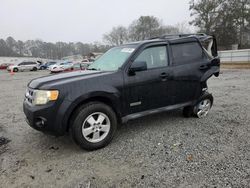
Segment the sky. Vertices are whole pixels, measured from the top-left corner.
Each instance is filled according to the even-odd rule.
[[[68,42],[81,42],[88,43],[97,41],[102,42],[102,38],[103,34],[111,31],[113,27],[121,25],[126,26],[143,15],[144,16],[148,15],[158,17],[165,25],[176,25],[176,24],[190,21],[189,2],[191,0],[0,0],[0,38],[6,39],[9,35],[13,37],[17,40],[29,40],[40,39],[44,41],[51,42],[61,41]]]

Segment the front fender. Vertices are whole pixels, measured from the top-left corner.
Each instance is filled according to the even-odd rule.
[[[67,130],[69,121],[71,116],[75,109],[76,109],[83,104],[92,101],[96,101],[100,100],[101,101],[105,100],[109,101],[112,105],[112,107],[120,117],[121,115],[121,107],[120,98],[121,96],[117,90],[115,93],[114,89],[113,91],[100,91],[90,92],[82,95],[78,97],[73,101],[68,101],[71,103],[67,109],[65,115],[63,119],[62,125],[64,130]]]

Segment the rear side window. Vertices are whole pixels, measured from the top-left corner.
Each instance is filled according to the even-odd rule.
[[[37,63],[33,62],[24,62],[24,65],[35,65]]]
[[[176,65],[180,65],[189,63],[193,63],[198,61],[202,59],[203,59],[203,52],[201,47],[198,43],[194,42],[190,43],[176,44],[171,45],[173,57],[173,64]]]

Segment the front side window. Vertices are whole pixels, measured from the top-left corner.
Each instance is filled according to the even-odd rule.
[[[196,62],[202,59],[203,57],[203,53],[202,48],[197,42],[193,42],[191,43],[175,44],[171,45],[173,57],[173,64],[175,65],[179,65]]]
[[[92,63],[88,68],[90,70],[110,71],[115,71],[119,69],[125,62],[129,57],[135,49],[135,46],[131,45],[127,46],[117,47],[111,49],[104,54],[99,58]]]
[[[168,58],[167,53],[166,46],[155,46],[157,47],[152,47],[144,49],[140,55],[136,58],[134,62],[137,62],[142,61],[146,62],[148,70],[149,69],[154,68],[167,66]]]

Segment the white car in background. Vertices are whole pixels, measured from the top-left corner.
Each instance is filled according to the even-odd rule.
[[[49,69],[51,72],[52,73],[57,73],[69,70],[73,70],[73,63],[69,61],[64,61],[66,62],[61,62],[53,65],[49,67]]]
[[[8,67],[7,68],[8,71],[18,72],[19,71],[37,71],[39,67],[40,64],[34,61],[25,61],[23,62],[22,62],[16,65],[12,65]]]

